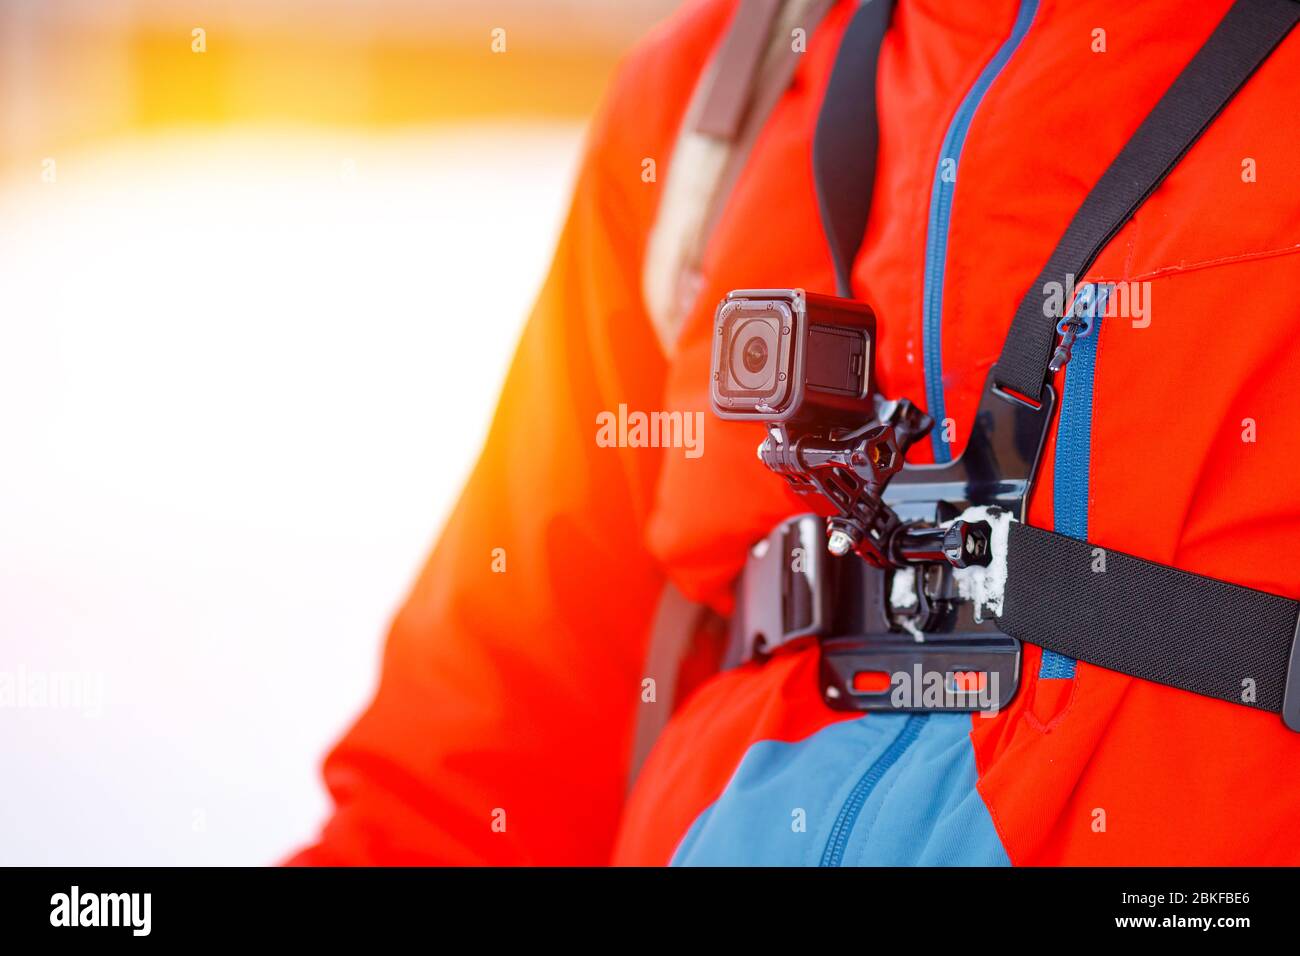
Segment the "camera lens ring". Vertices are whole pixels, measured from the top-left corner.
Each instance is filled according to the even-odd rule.
[[[731,332],[728,359],[729,377],[742,391],[771,394],[778,387],[777,370],[781,321],[774,316],[762,315],[752,315],[743,318]]]

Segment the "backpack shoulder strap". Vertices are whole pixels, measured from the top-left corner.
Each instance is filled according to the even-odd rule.
[[[642,276],[643,298],[664,353],[671,355],[682,324],[701,288],[700,260],[718,218],[766,120],[791,81],[800,53],[793,42],[795,28],[810,34],[832,5],[834,0],[741,0],[717,52],[701,74],[676,141],[655,222],[648,238]],[[628,779],[630,790],[646,757],[679,702],[676,677],[699,628],[712,612],[682,595],[671,582],[666,582],[648,637],[646,673],[657,678],[657,703],[641,705],[637,713]]]
[[[700,259],[722,210],[770,112],[789,85],[800,55],[793,41],[793,31],[802,28],[809,35],[832,4],[832,0],[741,0],[717,52],[701,74],[673,150],[655,222],[649,235],[642,273],[642,287],[645,304],[665,354],[671,354],[682,323],[700,290]]]

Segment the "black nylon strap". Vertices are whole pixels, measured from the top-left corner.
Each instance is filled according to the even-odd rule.
[[[838,295],[852,297],[850,274],[855,256],[862,241],[870,209],[875,173],[878,134],[876,114],[876,74],[879,49],[891,15],[892,0],[864,0],[845,30],[829,80],[814,135],[812,160],[819,208],[835,268]]]
[[[1095,665],[1206,696],[1277,712],[1282,712],[1300,609],[1298,601],[1194,574],[1106,549],[1102,571],[1094,544],[1016,522],[1010,524],[1006,594],[998,626],[1014,637]],[[1253,681],[1254,700],[1246,692],[1246,680]]]
[[[1068,288],[1068,277],[1082,277],[1100,252],[1169,173],[1247,79],[1300,19],[1300,4],[1292,0],[1237,0],[1198,52],[1180,74],[1091,190],[1059,241],[1048,262],[1019,305],[995,371],[998,386],[1031,397],[1037,397],[1048,374],[1058,317],[1047,314],[1045,287]]]

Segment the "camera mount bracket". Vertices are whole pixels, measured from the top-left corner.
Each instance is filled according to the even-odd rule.
[[[801,515],[772,532],[779,546],[754,550],[743,581],[768,580],[768,587],[743,588],[733,639],[733,658],[768,653],[788,640],[815,635],[821,644],[820,682],[825,703],[839,710],[994,711],[1009,702],[1019,684],[1021,647],[958,592],[955,569],[989,563],[992,537],[987,523],[960,519],[968,507],[987,506],[1023,519],[1056,400],[1049,385],[1034,403],[998,390],[990,373],[965,450],[952,462],[932,465],[905,465],[906,448],[928,432],[933,420],[906,400],[878,405],[877,419],[853,432],[797,431],[786,423],[773,423],[759,451],[760,458],[803,494],[826,498],[838,513],[825,521],[829,555],[793,568],[780,542],[809,541],[815,516]],[[755,564],[771,565],[763,575]]]
[[[1020,684],[1021,642],[1001,631],[992,620],[979,618],[978,609],[955,593],[952,562],[923,564],[914,571],[914,607],[894,607],[899,590],[893,579],[902,572],[862,568],[851,586],[839,590],[854,619],[844,619],[821,641],[820,684],[826,704],[840,710],[963,711],[995,712],[1010,702]],[[958,516],[974,505],[1006,510],[1017,520],[1025,520],[1027,503],[1054,410],[1055,394],[1048,384],[1034,404],[999,391],[990,373],[965,449],[959,457],[945,464],[904,466],[883,491],[883,501],[903,522],[936,528],[960,526]]]

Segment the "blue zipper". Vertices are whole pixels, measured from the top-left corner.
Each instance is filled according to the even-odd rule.
[[[942,373],[941,334],[944,282],[952,201],[960,157],[971,122],[985,94],[1021,43],[1036,13],[1039,0],[1022,0],[1010,35],[982,71],[956,111],[945,136],[932,186],[924,267],[922,343],[927,409],[938,425],[931,433],[935,461],[942,464],[951,461],[952,453],[944,436],[945,405]]]
[[[1091,443],[1095,370],[1100,327],[1111,290],[1109,285],[1086,284],[1077,289],[1071,311],[1087,320],[1086,328],[1074,341],[1066,369],[1058,420],[1053,483],[1054,531],[1085,541],[1088,534]],[[1075,676],[1076,663],[1074,659],[1044,649],[1039,670],[1039,679],[1069,679]]]
[[[919,736],[928,715],[922,714],[910,714],[899,734],[856,783],[838,814],[831,831],[819,865],[825,867],[841,867],[848,839],[866,801],[875,787],[884,775]]]
[[[983,97],[1024,38],[1037,11],[1038,0],[1022,0],[1012,32],[980,74],[959,107],[947,131],[932,186],[925,259],[923,298],[923,357],[928,411],[940,425],[931,434],[936,462],[949,462],[953,456],[943,436],[942,421],[946,418],[942,377],[941,330],[944,276],[956,169],[971,121]],[[862,808],[881,779],[920,735],[928,715],[911,713],[898,735],[857,781],[835,819],[819,865],[827,867],[841,867],[847,844]],[[950,179],[944,163],[952,159]]]

